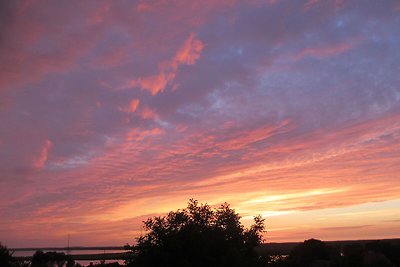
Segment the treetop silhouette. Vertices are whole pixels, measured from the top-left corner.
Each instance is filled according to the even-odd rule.
[[[133,257],[127,261],[128,266],[177,266],[220,266],[260,266],[265,264],[263,258],[259,257],[253,249],[262,243],[262,234],[265,230],[264,219],[260,216],[255,217],[253,225],[247,229],[241,224],[239,215],[226,202],[218,208],[212,208],[206,204],[199,204],[197,200],[190,199],[187,208],[169,213],[165,216],[159,216],[147,219],[144,223],[146,234],[138,238],[136,246],[125,246],[133,252]]]

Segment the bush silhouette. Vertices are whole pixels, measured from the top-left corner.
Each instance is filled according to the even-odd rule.
[[[44,267],[51,266],[64,267],[64,266],[68,267],[72,267],[76,266],[74,261],[70,255],[65,255],[65,253],[61,252],[48,252],[44,253],[44,252],[39,250],[37,251],[36,251],[32,258],[31,267]]]
[[[133,251],[134,256],[126,262],[128,266],[163,266],[167,267],[172,266],[177,267],[190,266],[194,267],[198,266],[221,267],[228,266],[232,267],[239,266],[260,266],[266,263],[255,253],[254,248],[261,243],[264,229],[264,220],[259,216],[254,218],[254,224],[247,230],[240,222],[240,216],[225,203],[215,210],[206,204],[200,204],[191,198],[186,209],[170,212],[167,216],[150,218],[144,222],[144,228],[148,231],[145,235],[138,238],[136,246],[125,246]]]

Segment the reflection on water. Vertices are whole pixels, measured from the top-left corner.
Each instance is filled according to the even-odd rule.
[[[74,262],[81,264],[83,266],[89,266],[91,262],[92,263],[95,264],[100,264],[100,261],[88,260],[77,260]],[[124,262],[123,260],[106,260],[105,263],[110,263],[117,262],[121,265],[125,263]]]
[[[51,251],[62,252],[66,254],[74,255],[89,254],[94,254],[113,253],[121,253],[127,251],[125,250],[68,250],[70,251],[64,250],[43,250],[43,252],[47,252]],[[33,254],[37,251],[35,250],[29,250],[27,251],[14,251],[13,256],[17,257],[24,256],[33,256]]]
[[[48,252],[52,251],[61,252],[72,255],[93,254],[114,253],[122,253],[127,251],[125,250],[68,250],[43,250],[43,252]],[[18,257],[33,256],[33,254],[37,251],[35,250],[27,250],[25,251],[14,251],[13,254],[14,257]],[[78,260],[74,261],[84,266],[88,266],[91,263],[95,264],[99,264],[101,260]],[[122,260],[106,260],[105,263],[108,263],[117,262],[123,265],[124,261]]]

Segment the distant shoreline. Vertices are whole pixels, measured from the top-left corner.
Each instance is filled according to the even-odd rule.
[[[107,253],[101,254],[103,253],[91,254],[83,254],[69,255],[71,256],[73,260],[79,261],[86,260],[94,260],[92,261],[99,260],[123,260],[127,259],[130,255],[129,252],[123,252],[119,253]],[[31,261],[33,256],[18,256],[14,258],[18,261]]]
[[[84,251],[86,250],[104,251],[104,253],[82,254],[69,254],[73,259],[78,261],[87,260],[91,261],[102,260],[125,260],[132,256],[132,252],[127,251],[124,247],[120,246],[84,247],[82,246],[76,246],[72,247],[53,247],[31,248],[14,248],[9,251],[35,251],[39,250],[46,251]],[[256,252],[260,255],[288,255],[295,247],[304,242],[271,242],[267,243],[264,243],[257,247]],[[379,241],[392,242],[396,242],[400,241],[400,238],[393,238],[389,239],[377,239],[355,240],[322,241],[330,246],[343,247],[349,244],[356,243],[364,245],[370,242]],[[18,261],[31,261],[33,256],[17,256],[14,258]],[[107,251],[114,250],[114,252],[106,252]],[[115,252],[116,251],[122,251],[120,252]]]
[[[9,248],[10,251],[35,251],[39,250],[46,251],[57,251],[80,250],[120,250],[127,251],[123,246],[73,246],[71,247],[40,247],[34,248],[36,247],[26,248]],[[328,244],[335,244],[357,242],[362,242],[360,243],[375,241],[395,241],[400,240],[400,236],[399,238],[376,239],[367,239],[345,240],[335,240],[329,241],[321,240]],[[273,246],[278,245],[276,246],[287,245],[294,245],[304,242],[302,241],[295,241],[291,242],[267,242],[260,245],[262,246],[271,245]]]
[[[35,251],[39,250],[44,251],[59,251],[78,250],[125,250],[123,246],[115,246],[95,247],[75,246],[73,247],[50,247],[30,248],[9,248],[9,250],[14,251]]]

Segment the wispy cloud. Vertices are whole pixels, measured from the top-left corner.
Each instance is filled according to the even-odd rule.
[[[159,73],[154,75],[139,78],[135,80],[130,81],[129,86],[138,86],[143,89],[150,91],[153,96],[165,90],[166,86],[174,80],[177,74],[178,68],[182,65],[193,65],[199,58],[204,45],[200,40],[196,39],[194,34],[192,32],[186,40],[182,46],[177,52],[175,56],[171,60],[159,63]],[[176,84],[175,87],[172,88],[176,88]]]
[[[52,143],[50,140],[45,140],[43,145],[40,150],[39,154],[34,161],[34,166],[37,168],[42,168],[45,164],[48,158],[48,154],[53,144]]]

